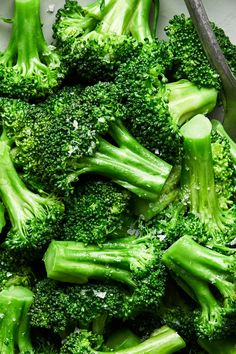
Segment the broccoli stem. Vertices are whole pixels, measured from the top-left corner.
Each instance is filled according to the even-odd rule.
[[[20,353],[34,353],[30,340],[28,311],[33,301],[33,293],[26,288],[19,286],[14,286],[3,290],[0,294],[0,311],[1,315],[0,320],[0,352],[3,354],[8,354],[15,353],[16,347]]]
[[[130,25],[130,31],[132,35],[136,40],[140,42],[144,42],[145,39],[148,39],[150,42],[153,41],[153,37],[149,24],[149,19],[152,3],[153,0],[139,0],[138,6],[137,7],[132,17],[132,19]]]
[[[102,12],[103,16],[102,15],[102,20],[96,31],[103,34],[106,33],[111,33],[119,35],[129,34],[129,26],[130,20],[135,10],[138,0],[110,0],[107,2],[105,2],[105,7]]]
[[[161,331],[141,343],[129,348],[115,351],[112,352],[115,354],[141,354],[145,353],[152,354],[170,354],[181,349],[185,347],[185,343],[183,339],[179,336],[177,332],[166,326],[164,326]],[[99,354],[107,354],[106,352],[94,351],[94,353]]]
[[[212,29],[205,9],[203,4],[201,0],[185,0],[186,5],[188,9],[201,42],[209,61],[216,70],[220,77],[222,82],[224,99],[223,101],[224,107],[224,122],[223,124],[225,129],[232,139],[236,140],[236,133],[235,124],[236,118],[235,114],[236,110],[236,80],[230,68],[218,43],[215,35]]]
[[[100,137],[100,144],[97,152],[91,157],[81,159],[72,166],[78,171],[74,174],[78,176],[87,172],[100,174],[110,178],[116,183],[126,188],[144,199],[152,200],[156,200],[158,197],[167,180],[172,168],[169,164],[159,158],[150,152],[141,145],[130,135],[120,121],[115,124],[112,124],[110,134],[118,146],[117,147]]]
[[[140,344],[141,341],[139,337],[138,337],[131,331],[127,328],[121,328],[112,333],[108,338],[106,342],[106,347],[110,348],[114,350],[118,350],[130,348]]]
[[[17,173],[11,160],[9,142],[4,133],[3,133],[0,139],[0,194],[3,202],[8,212],[11,222],[13,230],[21,230],[21,235],[23,239],[25,234],[24,229],[27,224],[27,220],[29,220],[36,215],[40,216],[41,214],[45,212],[44,208],[41,208],[41,205],[45,204],[45,198],[40,197],[40,196],[29,191]]]
[[[179,80],[179,81],[171,83],[166,84],[166,87],[169,92],[169,110],[171,114],[173,121],[177,125],[182,126],[187,120],[195,115],[200,113],[205,114],[213,110],[216,104],[217,96],[217,91],[214,89],[199,88],[188,80]]]
[[[185,153],[182,177],[182,182],[183,190],[189,195],[191,211],[201,220],[210,231],[215,231],[224,230],[225,226],[223,213],[220,209],[215,188],[213,164],[211,146],[211,131],[212,127],[210,121],[202,115],[197,115],[181,128],[181,132],[184,138],[184,151]]]
[[[154,251],[152,247],[147,247],[145,243],[136,242],[132,239],[129,243],[116,241],[105,244],[101,247],[97,246],[86,246],[82,243],[69,241],[53,241],[46,252],[44,258],[47,274],[49,278],[65,282],[86,283],[91,279],[111,279],[125,284],[131,287],[136,287],[131,273],[133,269],[145,269],[147,265],[152,264],[155,259]]]
[[[0,232],[1,234],[2,230],[6,224],[5,215],[5,209],[2,203],[0,201]]]
[[[2,62],[9,66],[18,65],[24,74],[32,72],[35,67],[36,62],[40,70],[46,70],[46,66],[41,63],[42,59],[46,61],[46,56],[39,59],[40,53],[47,53],[48,51],[47,45],[44,38],[41,26],[40,17],[40,0],[15,0],[15,8],[13,22],[12,35],[7,49],[1,59]]]

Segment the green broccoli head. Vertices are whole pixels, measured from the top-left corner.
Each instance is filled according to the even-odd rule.
[[[15,0],[15,11],[12,23],[13,25],[11,38],[7,48],[0,56],[0,91],[5,95],[12,97],[21,98],[25,100],[33,100],[44,97],[51,93],[61,84],[66,72],[65,66],[61,62],[60,57],[56,50],[53,46],[48,46],[44,38],[41,26],[40,17],[40,4],[39,0],[28,0],[23,2],[19,0]]]
[[[107,322],[111,318],[118,318],[122,317],[124,300],[126,293],[121,287],[111,284],[105,284],[91,283],[88,285],[64,285],[49,279],[44,279],[37,283],[34,290],[34,300],[30,312],[31,323],[32,327],[50,330],[63,336],[72,331],[77,327],[84,328],[93,328],[93,324],[96,319],[102,315],[106,315]]]
[[[170,247],[163,255],[163,262],[173,273],[177,282],[199,305],[199,310],[194,311],[194,326],[198,337],[205,338],[212,340],[229,334],[233,331],[235,319],[236,307],[236,301],[235,264],[235,255],[226,256],[200,245],[194,241],[188,236],[183,236]]]
[[[132,38],[129,27],[130,21],[137,5],[134,0],[125,3],[120,0],[119,1],[109,0],[101,5],[98,1],[87,7],[83,8],[74,1],[66,1],[64,9],[59,9],[54,26],[54,35],[62,52],[63,57],[66,64],[71,67],[72,71],[75,71],[79,78],[87,82],[96,82],[100,80],[107,80],[112,78],[117,68],[123,62],[137,51],[138,45],[136,41]],[[143,26],[148,26],[148,20]]]
[[[50,241],[54,237],[57,232],[64,213],[64,204],[54,196],[46,195],[41,195],[31,192],[22,181],[12,162],[10,152],[10,141],[3,130],[0,140],[0,152],[1,156],[0,191],[1,197],[9,216],[11,224],[11,228],[8,233],[4,245],[7,249],[19,250],[23,251],[28,250],[40,252]]]
[[[191,81],[200,87],[206,87],[220,89],[221,84],[219,76],[215,70],[211,67],[205,54],[199,38],[195,29],[191,18],[187,18],[184,14],[175,16],[170,21],[166,29],[166,32],[169,38],[170,45],[174,55],[174,63],[173,70],[177,79],[185,78]],[[218,42],[234,74],[236,69],[236,46],[232,44],[230,40],[221,28],[217,27],[214,23],[210,23],[214,32]]]
[[[124,227],[129,214],[130,194],[125,190],[109,182],[101,180],[90,180],[79,187],[71,199],[70,197],[66,207],[65,220],[63,230],[63,237],[65,240],[80,241],[87,243],[97,243],[99,244],[105,241],[110,235],[114,236],[120,233]]]
[[[216,106],[217,92],[215,89],[200,89],[188,80],[182,80],[175,82],[167,83],[166,75],[173,59],[173,55],[167,42],[155,41],[149,45],[144,45],[140,55],[136,58],[132,58],[119,69],[117,75],[116,80],[117,84],[120,88],[120,94],[127,110],[124,121],[129,130],[138,141],[150,150],[173,165],[181,159],[182,153],[182,139],[178,128],[197,113],[209,112]]]

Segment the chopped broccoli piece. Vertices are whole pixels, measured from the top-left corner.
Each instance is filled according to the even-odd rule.
[[[4,245],[7,249],[22,250],[37,250],[37,253],[46,246],[55,235],[59,227],[59,223],[61,220],[64,213],[64,207],[61,201],[60,201],[53,196],[35,194],[28,189],[27,188],[19,176],[11,160],[10,151],[10,140],[6,137],[5,130],[3,130],[0,140],[0,153],[1,157],[0,164],[0,195],[8,213],[11,223],[11,228],[8,233]]]
[[[207,338],[212,341],[215,338],[221,338],[226,335],[231,333],[234,329],[236,309],[235,255],[226,256],[198,244],[188,236],[183,236],[172,245],[164,254],[162,259],[164,263],[174,274],[179,285],[198,303],[200,308],[195,314],[194,320],[196,333],[199,338]]]
[[[0,92],[5,95],[12,97],[21,98],[24,100],[33,100],[44,97],[52,93],[61,83],[65,75],[66,70],[60,59],[59,55],[53,46],[48,46],[43,35],[40,19],[40,0],[15,0],[15,10],[12,25],[13,23],[11,38],[7,48],[0,56]]]
[[[157,331],[152,336],[141,343],[129,348],[112,351],[117,354],[140,354],[147,353],[153,354],[158,352],[160,354],[170,354],[175,352],[185,347],[185,343],[181,337],[175,331],[167,327],[163,327]],[[66,339],[64,344],[61,350],[61,354],[104,354],[110,352],[108,349],[104,351],[102,347],[103,341],[102,337],[94,334],[85,330],[80,330],[73,333]]]
[[[44,256],[44,261],[48,278],[54,279],[63,282],[67,282],[81,284],[85,284],[89,282],[93,279],[98,279],[103,281],[113,281],[125,285],[129,290],[130,295],[126,297],[126,301],[127,305],[123,307],[124,316],[128,316],[133,312],[135,313],[146,308],[156,308],[165,292],[166,274],[165,269],[160,261],[160,255],[159,242],[153,236],[149,236],[139,238],[134,236],[112,240],[99,246],[95,245],[91,245],[87,246],[80,242],[66,241],[52,241]]]
[[[193,118],[180,129],[184,139],[184,152],[185,154],[182,173],[182,186],[184,193],[185,203],[189,203],[191,213],[200,220],[207,232],[199,235],[199,241],[206,242],[214,247],[223,247],[231,244],[235,237],[235,228],[234,228],[236,217],[235,208],[231,207],[226,210],[221,208],[217,194],[215,185],[214,166],[212,155],[211,140],[212,125],[208,119],[202,115],[198,115]],[[221,166],[221,174],[227,173],[225,178],[229,178],[227,166]]]
[[[79,78],[87,82],[96,82],[100,80],[107,80],[112,78],[117,68],[121,63],[126,61],[130,56],[135,54],[138,50],[138,44],[131,34],[137,35],[137,30],[134,30],[137,24],[140,26],[139,30],[141,34],[138,39],[144,35],[150,35],[148,20],[151,4],[150,0],[145,2],[145,6],[139,4],[143,11],[136,10],[137,4],[136,0],[125,1],[121,0],[110,0],[103,2],[102,6],[96,1],[94,5],[83,8],[75,1],[67,0],[64,9],[60,9],[57,14],[56,21],[54,25],[54,35],[61,50],[66,64],[72,67],[76,72]],[[132,31],[129,27],[133,14],[135,14],[134,22],[132,25]],[[139,16],[143,16],[142,21],[139,21]]]
[[[87,244],[96,243],[100,244],[106,240],[111,235],[113,237],[120,234],[125,227],[129,217],[130,194],[126,190],[121,188],[110,182],[99,180],[91,180],[79,186],[73,197],[69,198],[69,201],[66,205],[65,220],[63,230],[64,234],[62,239],[73,241],[81,241]]]

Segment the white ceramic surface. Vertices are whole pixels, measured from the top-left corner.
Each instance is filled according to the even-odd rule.
[[[236,43],[236,0],[203,0],[210,18],[214,22],[224,29],[234,43]],[[174,14],[187,13],[187,11],[184,0],[160,0],[160,14],[158,30],[159,37],[164,37],[163,30],[168,21]],[[58,8],[62,7],[65,1],[63,0],[41,0],[41,8],[43,28],[46,38],[50,44],[52,40],[52,32],[51,27],[54,20],[55,14]],[[0,0],[0,16],[2,17],[11,18],[13,11],[13,0]],[[11,25],[4,23],[0,23],[0,50],[6,47],[9,35]],[[85,5],[91,3],[91,0],[78,0],[81,5]],[[53,13],[49,10],[54,8]]]

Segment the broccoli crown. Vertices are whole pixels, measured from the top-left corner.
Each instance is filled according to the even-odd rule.
[[[55,233],[58,231],[59,223],[62,219],[64,212],[64,204],[53,196],[36,194],[30,191],[23,182],[17,172],[11,160],[10,152],[9,139],[6,137],[5,130],[3,130],[0,140],[1,169],[0,176],[1,181],[0,186],[0,194],[9,216],[11,223],[11,228],[3,245],[9,249],[22,250],[30,249],[38,251],[50,242],[51,239],[55,237]]]
[[[125,226],[125,222],[128,217],[129,211],[130,194],[126,190],[121,188],[110,182],[99,180],[89,180],[89,181],[81,185],[69,200],[66,206],[65,220],[63,230],[64,232],[63,237],[65,240],[80,241],[87,243],[103,243],[111,233],[114,237],[117,233],[120,233]]]
[[[40,17],[40,0],[31,0],[25,1],[15,0],[15,11],[12,23],[13,25],[11,38],[7,48],[0,56],[0,91],[5,95],[12,97],[21,98],[25,100],[34,100],[45,96],[51,93],[61,84],[66,72],[65,66],[61,62],[60,57],[56,50],[53,46],[48,46],[44,38],[41,26]]]
[[[202,47],[200,40],[194,26],[191,18],[187,18],[184,14],[175,16],[170,21],[166,29],[166,32],[169,38],[169,42],[174,55],[174,63],[173,68],[176,78],[179,79],[185,78],[191,81],[200,87],[213,87],[219,90],[221,85],[219,76],[215,70],[210,65]],[[213,23],[211,23],[214,32],[218,42],[234,74],[236,71],[236,46],[232,44],[222,29],[218,27]]]
[[[31,342],[30,338],[29,323],[29,319],[28,315],[29,309],[33,300],[33,293],[28,289],[24,287],[20,286],[12,286],[5,289],[0,292],[0,353],[12,353],[16,352],[16,350],[22,353],[34,353]]]
[[[163,255],[163,262],[174,274],[178,284],[199,304],[199,310],[195,310],[194,323],[195,329],[198,337],[207,338],[211,340],[229,334],[233,331],[235,321],[236,305],[235,256],[226,256],[200,245],[194,241],[188,236],[183,236],[170,247]]]
[[[126,238],[112,240],[99,246],[95,245],[91,245],[87,246],[80,242],[66,241],[53,241],[44,256],[44,260],[48,278],[54,279],[62,282],[66,282],[84,284],[94,279],[99,279],[103,281],[112,281],[120,283],[129,288],[129,294],[126,298],[123,308],[123,313],[124,317],[130,316],[141,311],[145,308],[156,308],[165,292],[166,275],[165,268],[160,261],[160,253],[159,244],[152,236],[141,237],[129,236]]]
[[[122,316],[122,310],[125,296],[125,292],[121,287],[110,284],[101,284],[91,283],[89,285],[76,285],[70,286],[61,284],[49,279],[44,279],[37,283],[34,290],[34,300],[30,310],[30,317],[31,325],[36,328],[42,328],[47,329],[62,335],[74,330],[76,327],[87,328],[92,326],[92,322],[101,315],[106,314],[108,318],[116,317],[118,318]]]
[[[63,354],[92,354],[99,353],[97,350],[101,349],[103,342],[103,338],[101,335],[95,334],[86,330],[76,330],[71,334],[67,337],[61,349],[60,353]],[[105,354],[104,351],[103,354]]]
[[[198,89],[194,84],[186,80],[181,80],[177,82],[168,83],[165,75],[172,62],[173,57],[168,43],[159,41],[154,41],[153,43],[144,45],[140,55],[121,66],[118,71],[116,80],[117,84],[120,88],[120,94],[127,110],[124,121],[129,130],[139,142],[165,160],[172,164],[176,163],[182,154],[182,140],[179,131],[179,126],[196,114],[203,112],[208,113],[215,107],[217,95],[215,90]]]
[[[207,243],[213,247],[223,247],[229,245],[234,241],[235,235],[235,219],[236,215],[234,206],[231,207],[232,201],[225,199],[229,193],[232,194],[233,185],[230,181],[231,190],[225,192],[222,186],[220,190],[216,183],[219,183],[219,178],[222,179],[234,176],[234,168],[230,158],[229,153],[219,153],[215,156],[214,148],[219,151],[220,138],[211,144],[211,140],[212,126],[210,121],[202,115],[197,115],[184,125],[181,129],[184,139],[184,157],[182,173],[182,182],[183,198],[189,207],[192,214],[200,220],[203,224],[206,231],[205,239],[208,238]],[[221,207],[222,201],[230,204],[226,210]],[[198,227],[196,222],[194,226]],[[230,195],[231,199],[234,196]],[[220,171],[220,178],[218,170]]]
[[[105,6],[99,6],[99,2],[95,2],[91,7],[83,8],[74,1],[66,1],[64,9],[59,9],[54,26],[54,35],[57,40],[63,56],[65,63],[75,70],[79,78],[88,82],[95,82],[101,80],[108,80],[112,78],[117,67],[132,55],[135,55],[138,49],[138,45],[135,39],[131,35],[129,25],[131,18],[136,7],[136,1],[132,0],[125,3],[121,0],[115,1],[111,0],[102,4]],[[145,27],[149,26],[144,22]]]
[[[28,288],[32,288],[34,281],[34,276],[32,271],[28,264],[24,260],[20,260],[16,258],[16,254],[8,251],[2,248],[0,254],[0,266],[1,270],[0,275],[0,291],[6,288],[13,286],[23,286]]]

